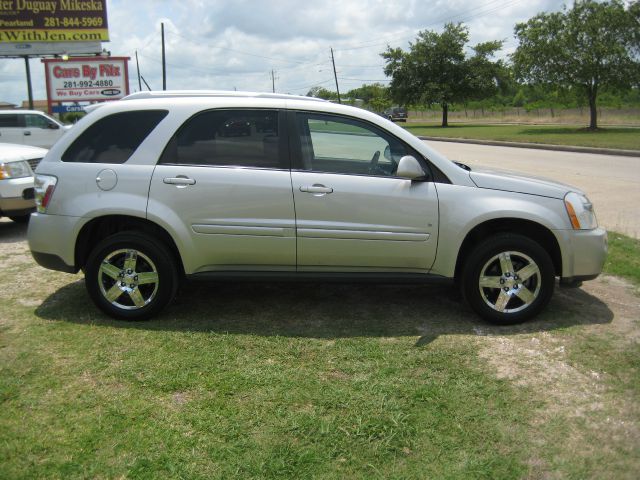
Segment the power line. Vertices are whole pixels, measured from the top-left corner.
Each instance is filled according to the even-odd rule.
[[[167,32],[177,36],[186,40],[193,44],[209,48],[213,48],[232,52],[240,54],[269,60],[279,62],[290,63],[301,65],[299,66],[313,64],[313,62],[304,62],[296,60],[280,58],[271,57],[247,52],[235,49],[213,45],[206,44],[204,43],[185,36],[175,31],[171,30],[167,30]],[[323,62],[316,65],[321,65],[328,62]]]
[[[323,85],[334,81],[333,77],[322,81],[316,82],[310,85],[309,84],[305,84],[305,86],[291,87],[288,88],[288,90],[308,90],[314,87]]]
[[[262,72],[221,72],[213,69],[209,69],[191,65],[186,64],[182,64],[171,62],[167,62],[167,65],[175,67],[188,68],[193,70],[215,75],[220,76],[236,75],[251,76],[261,76],[265,74]],[[161,64],[162,60],[145,54],[139,53],[141,57],[145,58]]]
[[[361,81],[383,82],[387,81],[391,81],[391,80],[387,78],[383,79],[363,79],[355,78],[341,77],[337,77],[342,80]]]

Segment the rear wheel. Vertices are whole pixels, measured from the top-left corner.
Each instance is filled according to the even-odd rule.
[[[119,233],[106,238],[96,246],[89,256],[85,269],[87,290],[94,303],[107,314],[115,318],[127,320],[141,320],[149,318],[160,312],[175,296],[178,284],[177,269],[173,257],[164,244],[142,233]]]
[[[554,267],[549,254],[536,242],[526,237],[515,234],[499,234],[489,238],[475,247],[468,257],[463,271],[462,288],[465,298],[474,311],[490,322],[503,325],[519,323],[534,317],[547,305],[553,293],[555,281]]]

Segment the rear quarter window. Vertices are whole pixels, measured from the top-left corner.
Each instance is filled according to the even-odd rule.
[[[97,121],[85,130],[69,147],[62,156],[62,160],[66,162],[122,164],[126,162],[145,139],[169,112],[165,110],[144,110],[118,113],[103,118]]]

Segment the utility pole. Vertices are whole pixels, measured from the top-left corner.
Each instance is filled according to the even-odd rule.
[[[341,103],[341,100],[339,91],[338,82],[335,64],[333,49],[331,47],[331,55],[333,67],[334,75],[336,86],[337,93],[338,99],[338,103],[342,104]]]
[[[143,76],[141,74],[141,78],[145,85],[149,91],[152,91],[152,89],[147,82]]]
[[[165,23],[161,23],[161,30],[162,52],[162,64],[163,86],[163,91],[166,90],[166,67],[165,46],[164,24]]]
[[[272,84],[272,92],[275,93],[275,79],[276,79],[274,70],[272,68],[271,72]]]
[[[135,52],[136,64],[137,72],[139,87],[139,91],[142,91],[141,77],[139,65],[137,49]]]
[[[33,110],[34,107],[33,102],[33,97],[32,84],[30,68],[29,60],[29,56],[24,56],[26,73],[27,81],[28,94],[29,110]]]

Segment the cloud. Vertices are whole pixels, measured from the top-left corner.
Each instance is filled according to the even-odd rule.
[[[414,0],[364,0],[356,1],[320,0],[303,4],[297,0],[257,1],[253,0],[181,1],[140,0],[136,1],[109,0],[108,11],[111,42],[104,45],[114,55],[131,56],[130,70],[132,91],[138,89],[134,54],[138,50],[141,73],[154,89],[162,87],[160,23],[165,23],[168,89],[233,89],[271,91],[271,69],[276,72],[276,91],[303,94],[316,84],[335,89],[329,51],[333,46],[341,92],[375,81],[385,81],[380,54],[388,45],[405,48],[421,29],[440,30],[445,22],[463,22],[469,26],[471,44],[494,39],[507,39],[506,53],[514,49],[513,28],[516,22],[524,21],[542,10],[559,10],[564,3],[557,0],[438,0],[429,2]],[[23,60],[0,59],[1,100],[17,103],[26,97]],[[38,60],[31,60],[35,98],[45,98],[44,69]]]

